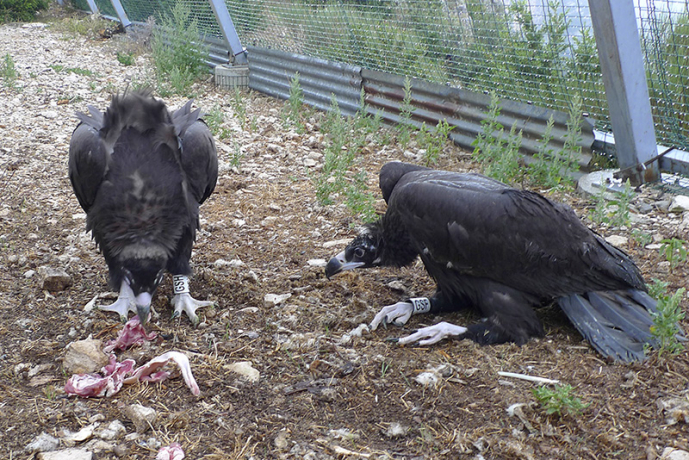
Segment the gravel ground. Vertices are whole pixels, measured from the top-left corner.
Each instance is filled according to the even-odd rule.
[[[656,459],[689,450],[689,354],[685,351],[674,357],[654,355],[643,364],[610,364],[595,353],[555,307],[539,311],[547,336],[520,347],[510,344],[482,348],[470,342],[447,341],[429,348],[399,347],[383,340],[438,321],[435,317],[413,317],[408,326],[359,335],[350,333],[385,306],[407,295],[428,295],[434,288],[420,264],[400,270],[380,269],[344,274],[328,282],[318,261],[339,252],[358,224],[344,205],[318,206],[312,179],[323,162],[322,114],[309,112],[304,134],[283,126],[281,102],[253,92],[242,92],[248,122],[240,123],[233,95],[203,82],[194,86],[195,105],[224,114],[218,145],[221,167],[217,189],[201,209],[202,227],[193,256],[192,295],[216,301],[219,306],[202,311],[200,327],[194,328],[186,318],[170,320],[171,280],[164,281],[153,303],[158,313],[151,326],[160,338],[119,355],[141,363],[172,349],[188,355],[202,395],[195,398],[177,375],[160,385],[132,384],[110,399],[75,399],[64,395],[66,345],[90,337],[103,341],[114,338],[121,325],[113,315],[84,305],[108,303],[106,267],[84,227],[84,216],[67,179],[68,142],[77,122],[73,114],[91,104],[104,110],[112,93],[152,79],[147,53],[140,54],[131,67],[117,61],[116,52],[141,46],[120,35],[108,40],[70,33],[65,13],[54,11],[38,24],[0,26],[0,49],[12,57],[19,75],[13,87],[0,86],[0,235],[0,458],[40,457],[39,450],[54,450],[74,459],[71,447],[94,453],[94,458],[152,459],[160,446],[179,441],[189,459],[332,459],[339,458],[404,459]],[[632,225],[620,229],[586,223],[632,254],[646,278],[668,282],[670,291],[686,286],[689,272],[686,261],[672,269],[658,251],[660,240],[673,237],[689,240],[689,213],[667,212],[674,196],[667,187],[653,186],[642,189],[631,203]],[[534,375],[569,383],[587,407],[579,414],[549,415],[535,402],[532,383],[498,376],[499,370]],[[389,160],[415,161],[420,151],[414,142],[402,150],[393,138],[389,144],[372,137],[358,160],[378,198],[376,171]],[[477,170],[469,154],[447,144],[438,164],[442,169]],[[573,192],[557,192],[551,197],[569,203],[582,218],[591,212],[591,201]],[[53,288],[43,283],[47,270],[64,271],[67,285]],[[461,324],[479,320],[469,313],[454,313],[442,319]],[[139,405],[156,411],[149,425],[132,413]],[[186,98],[164,98],[172,109],[182,106]]]

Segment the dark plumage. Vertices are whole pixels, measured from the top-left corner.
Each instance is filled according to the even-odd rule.
[[[536,193],[512,188],[498,181],[476,174],[432,170],[415,165],[393,162],[385,165],[380,172],[380,186],[388,207],[386,214],[378,221],[366,226],[364,232],[328,263],[326,273],[329,277],[345,269],[379,266],[405,266],[420,256],[428,272],[437,281],[437,291],[430,300],[430,311],[434,313],[472,307],[487,319],[483,322],[448,333],[424,343],[432,343],[448,335],[457,335],[485,344],[507,342],[524,343],[531,337],[544,335],[543,328],[532,308],[555,300],[580,332],[601,354],[623,361],[643,360],[645,343],[653,341],[650,330],[656,302],[646,294],[644,281],[637,267],[626,253],[614,247],[583,225],[568,205],[555,203]],[[374,329],[381,322],[406,322],[413,311],[411,303],[399,303],[384,308],[374,321]],[[432,334],[415,335],[416,340]]]
[[[104,114],[89,105],[90,116],[82,113],[77,114],[81,121],[72,135],[69,157],[69,177],[78,200],[87,215],[87,230],[91,232],[108,265],[112,287],[121,291],[118,302],[103,309],[116,311],[125,318],[129,310],[136,311],[143,324],[148,318],[151,299],[166,270],[175,275],[175,316],[185,311],[193,322],[197,321],[195,309],[211,303],[197,301],[189,296],[187,276],[191,274],[190,261],[193,243],[199,224],[199,207],[212,193],[216,183],[218,166],[214,141],[208,128],[200,118],[200,110],[191,111],[191,101],[171,115],[163,102],[152,98],[149,90],[114,96],[110,106]]]

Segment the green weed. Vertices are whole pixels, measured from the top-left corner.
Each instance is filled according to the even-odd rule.
[[[357,116],[353,119],[348,119],[342,115],[336,98],[333,94],[331,101],[331,106],[321,127],[327,138],[324,156],[324,163],[320,173],[314,180],[316,187],[316,197],[320,205],[328,205],[334,203],[333,197],[337,194],[344,194],[346,204],[352,213],[365,222],[375,220],[374,197],[368,189],[366,172],[357,166],[356,157],[366,139],[365,132],[357,133],[353,128],[357,123]],[[354,173],[355,169],[360,172]]]
[[[681,239],[674,238],[670,239],[665,239],[660,242],[661,243],[660,252],[670,264],[670,273],[681,263],[686,261],[688,252],[687,249],[687,242]]]
[[[594,197],[595,204],[593,211],[589,213],[589,218],[594,222],[598,224],[605,223],[613,227],[618,227],[629,226],[630,222],[630,204],[635,195],[634,191],[628,179],[625,183],[624,188],[621,192],[615,192],[615,199],[607,200],[606,193],[609,190],[605,187],[600,187],[599,194]]]
[[[566,414],[575,415],[580,413],[590,405],[582,403],[581,399],[573,394],[573,388],[569,385],[555,385],[553,389],[543,386],[532,389],[533,394],[541,406],[548,415],[554,414],[561,416]]]
[[[397,128],[398,133],[397,138],[398,142],[403,150],[406,148],[411,138],[411,133],[414,128],[411,122],[412,115],[414,108],[412,104],[412,86],[410,77],[406,77],[404,84],[404,95],[402,103],[399,108],[400,113]]]
[[[204,44],[197,20],[193,17],[186,3],[182,2],[175,2],[170,12],[160,17],[160,25],[153,29],[151,47],[159,93],[164,97],[171,94],[178,94],[188,96],[189,89],[195,80],[207,72],[206,58],[208,54],[208,46]]]
[[[658,343],[657,349],[659,355],[666,353],[673,355],[681,353],[684,349],[684,345],[679,341],[677,337],[681,332],[678,323],[684,319],[685,314],[681,307],[681,302],[685,293],[685,288],[679,288],[671,297],[663,293],[657,297],[657,312],[653,314],[653,326],[651,326],[651,333]],[[667,283],[662,287],[667,288]]]
[[[302,113],[304,106],[304,95],[300,83],[300,77],[299,72],[295,72],[295,73],[290,80],[290,93],[283,115],[286,125],[290,125],[294,127],[298,134],[305,132],[305,126],[302,120]]]
[[[133,53],[117,52],[116,56],[119,63],[125,66],[131,66],[134,64],[135,58]]]
[[[424,122],[417,135],[417,139],[419,142],[421,148],[425,149],[423,157],[425,166],[436,165],[450,132],[455,127],[449,125],[446,119],[444,119],[439,121],[434,130],[428,129]]]
[[[240,88],[235,87],[232,100],[232,105],[234,112],[235,116],[239,122],[242,129],[245,129],[247,121],[247,116],[246,105]]]
[[[487,175],[508,184],[516,181],[521,175],[519,148],[521,147],[522,131],[517,132],[516,123],[512,125],[509,135],[505,136],[504,127],[498,120],[500,114],[499,99],[496,94],[492,91],[490,104],[485,119],[481,121],[482,130],[472,144],[474,148],[473,156],[481,165],[482,171]]]
[[[220,132],[221,126],[224,121],[224,116],[223,112],[220,107],[216,105],[211,110],[207,112],[203,115],[203,119],[209,128],[214,137],[217,137]]]
[[[94,72],[90,70],[86,69],[70,67],[66,67],[62,65],[56,64],[48,66],[57,72],[61,72],[72,73],[77,75],[86,76],[94,76]]]
[[[18,75],[13,57],[7,52],[0,63],[0,77],[2,77],[4,85],[8,88],[14,89],[15,85]]]

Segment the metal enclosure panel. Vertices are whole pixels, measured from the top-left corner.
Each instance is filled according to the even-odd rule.
[[[250,73],[249,87],[253,89],[281,99],[289,99],[291,79],[298,71],[300,86],[303,90],[304,102],[320,110],[326,111],[330,109],[332,94],[336,97],[339,107],[343,115],[352,116],[356,113],[359,107],[360,92],[362,87],[361,76],[361,68],[355,66],[327,61],[321,59],[275,50],[249,46],[248,51],[248,58]]]
[[[649,95],[641,50],[640,40],[632,2],[615,0],[589,0],[592,24],[594,29],[609,109],[612,128],[615,135],[619,166],[623,169],[642,163],[656,155],[657,148]],[[643,182],[655,181],[660,178],[657,164],[651,164],[640,174],[634,174],[630,177],[632,185],[638,185]]]
[[[415,79],[411,79],[412,87],[412,104],[414,108],[411,122],[419,128],[423,123],[430,127],[436,126],[438,122],[444,119],[454,128],[449,136],[457,145],[468,150],[473,150],[472,143],[482,130],[481,121],[485,119],[490,103],[490,95],[460,89]],[[567,114],[515,101],[500,100],[501,113],[498,120],[503,126],[507,134],[514,123],[523,134],[521,153],[531,155],[538,152],[539,146],[549,118],[553,117],[554,123],[550,145],[554,150],[561,149],[564,144],[563,136],[567,133]],[[384,120],[392,124],[399,123],[400,108],[404,97],[405,77],[363,69],[362,76],[368,110],[371,114],[380,113]],[[582,138],[579,144],[582,148],[582,154],[578,161],[582,170],[586,170],[591,157],[591,147],[593,143],[593,125],[586,119],[582,119]]]

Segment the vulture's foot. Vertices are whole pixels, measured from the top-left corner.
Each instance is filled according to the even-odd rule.
[[[413,305],[409,302],[400,302],[383,307],[379,313],[374,318],[370,325],[370,331],[376,330],[378,326],[382,324],[386,329],[388,324],[392,324],[398,326],[404,325],[410,318],[413,313]]]
[[[199,321],[196,311],[199,308],[216,305],[211,301],[200,301],[195,299],[188,293],[178,293],[172,298],[171,303],[174,307],[174,311],[172,315],[172,319],[182,316],[181,315],[184,311],[194,325],[198,325]]]
[[[127,283],[123,281],[122,283],[117,301],[110,305],[106,306],[99,306],[99,310],[116,312],[119,314],[121,321],[125,322],[127,321],[129,312],[137,313],[137,309],[135,303],[135,297],[133,292]]]
[[[418,342],[418,345],[424,346],[434,344],[446,338],[463,335],[468,331],[465,327],[454,325],[446,322],[442,322],[435,325],[419,329],[414,333],[406,337],[401,338],[396,342],[402,345]]]

